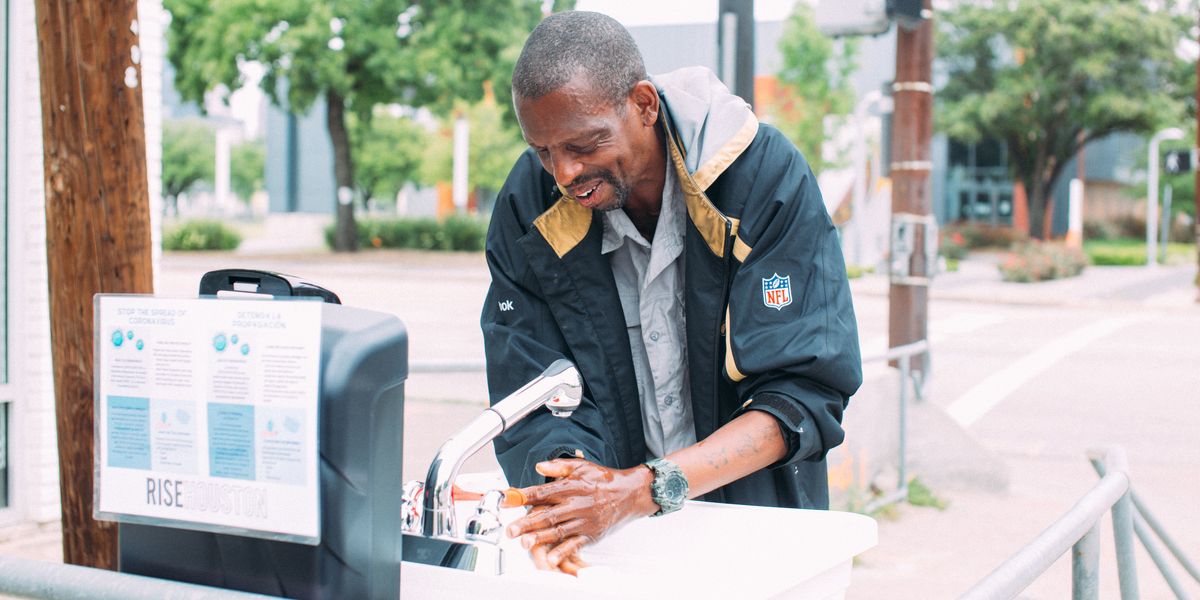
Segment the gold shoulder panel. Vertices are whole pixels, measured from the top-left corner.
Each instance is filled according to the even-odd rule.
[[[561,259],[584,239],[591,225],[593,211],[581,205],[577,202],[567,197],[563,197],[535,220],[534,225],[555,252],[557,256]]]

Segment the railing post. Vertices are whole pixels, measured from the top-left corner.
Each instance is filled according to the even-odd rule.
[[[1100,544],[1099,537],[1100,529],[1098,521],[1073,547],[1072,562],[1072,574],[1073,578],[1072,591],[1072,600],[1099,600],[1099,583],[1098,579]]]
[[[1133,511],[1130,486],[1113,506],[1112,511],[1113,529],[1121,596],[1122,600],[1135,600],[1139,597],[1133,537]],[[1118,447],[1109,447],[1105,455],[1108,469],[1123,474],[1128,479],[1128,464],[1123,450]]]

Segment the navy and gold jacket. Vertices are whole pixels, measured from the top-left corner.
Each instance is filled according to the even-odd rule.
[[[747,106],[704,69],[689,68],[652,79],[659,90],[670,161],[683,188],[687,210],[684,295],[689,379],[697,439],[703,439],[746,410],[760,409],[778,418],[789,446],[783,461],[705,495],[706,501],[818,509],[829,506],[825,454],[842,441],[841,414],[861,382],[861,365],[855,319],[841,250],[812,171],[799,151],[776,129],[759,123]],[[543,410],[528,416],[495,441],[496,455],[511,485],[526,486],[545,481],[533,468],[538,461],[581,453],[587,459],[610,467],[629,468],[647,459],[638,393],[624,315],[607,256],[601,254],[602,218],[563,195],[531,150],[520,156],[498,197],[487,238],[486,259],[493,279],[482,314],[490,398],[494,404],[529,381],[559,357],[575,362],[586,386],[582,404],[570,419],[560,419]]]

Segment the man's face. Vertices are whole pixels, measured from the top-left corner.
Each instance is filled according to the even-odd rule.
[[[516,98],[516,112],[526,141],[537,153],[542,165],[554,178],[560,187],[585,207],[600,211],[609,211],[624,207],[640,175],[637,167],[646,163],[643,159],[647,145],[644,109],[630,98],[619,107],[600,97],[584,77],[577,77],[556,91],[535,99]]]

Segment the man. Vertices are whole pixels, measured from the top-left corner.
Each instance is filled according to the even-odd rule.
[[[597,13],[569,12],[548,16],[531,34],[513,71],[514,104],[529,150],[520,157],[498,197],[487,239],[487,259],[493,280],[482,315],[491,399],[497,402],[564,356],[577,364],[586,386],[582,404],[570,419],[557,419],[544,410],[528,417],[495,441],[497,456],[511,484],[524,487],[531,511],[509,527],[542,567],[574,572],[579,549],[627,520],[677,510],[685,498],[765,506],[828,508],[825,452],[842,441],[841,413],[862,380],[856,326],[841,251],[814,177],[803,157],[776,129],[758,123],[749,107],[705,69],[692,68],[648,79],[638,47],[620,23]]]

